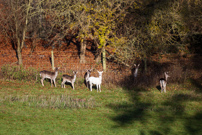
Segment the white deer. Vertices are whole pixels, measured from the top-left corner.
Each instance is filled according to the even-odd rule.
[[[164,78],[161,78],[160,81],[161,93],[164,92],[166,93],[166,86],[168,77],[170,77],[168,74],[168,72],[164,72]]]
[[[135,63],[134,66],[134,73],[133,71],[134,78],[136,78],[138,73],[138,69],[140,65],[141,64],[136,65]]]
[[[88,82],[89,80],[90,87],[90,91],[92,91],[92,86],[93,84],[96,85],[97,89],[97,93],[99,89],[101,93],[101,87],[102,79],[102,75],[103,71],[101,71],[99,72],[98,70],[99,77],[89,77]]]
[[[84,76],[86,86],[87,86],[88,89],[89,87],[89,79],[92,69],[89,70],[88,69]]]
[[[45,78],[47,78],[51,80],[51,88],[52,86],[53,81],[56,88],[56,84],[55,80],[58,74],[58,71],[60,67],[56,68],[58,67],[56,67],[54,72],[48,71],[46,70],[40,71],[40,74],[42,86],[44,86],[44,83],[43,82]]]
[[[65,88],[65,82],[67,82],[71,83],[71,84],[73,88],[74,91],[74,83],[76,80],[76,75],[78,72],[77,71],[73,71],[73,74],[75,75],[71,76],[67,75],[63,75],[62,80],[63,78],[62,84],[61,82],[61,87],[64,88]]]

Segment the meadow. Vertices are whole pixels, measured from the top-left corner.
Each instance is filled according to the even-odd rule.
[[[201,85],[196,85],[190,80],[188,80],[182,84],[168,84],[167,89],[167,93],[162,93],[155,87],[144,88],[136,87],[130,89],[122,87],[114,87],[102,86],[102,92],[99,92],[94,88],[92,92],[87,89],[84,85],[79,85],[79,80],[75,85],[75,90],[72,90],[71,86],[67,85],[65,89],[60,88],[59,81],[57,87],[50,87],[50,81],[45,81],[45,87],[41,86],[40,81],[1,80],[0,83],[0,128],[0,134],[21,134],[19,135],[28,134],[61,134],[65,135],[78,134],[99,134],[120,135],[124,134],[147,135],[172,135],[176,134],[191,135],[198,135],[202,133],[202,96]]]

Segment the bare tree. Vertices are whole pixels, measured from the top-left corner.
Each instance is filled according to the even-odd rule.
[[[1,1],[2,6],[3,5],[0,11],[1,17],[0,16],[1,32],[3,33],[4,37],[7,41],[7,43],[12,43],[13,48],[16,50],[16,54],[18,59],[18,63],[19,65],[23,65],[22,54],[22,50],[25,44],[26,36],[30,29],[29,27],[32,23],[32,19],[38,14],[37,5],[38,4],[43,1],[31,0],[9,0],[7,1]]]
[[[45,32],[44,34],[49,33],[44,36],[48,41],[49,39],[49,45],[54,46],[59,43],[63,40],[67,40],[65,36],[73,37],[79,39],[76,41],[81,43],[79,48],[80,60],[81,63],[85,63],[85,59],[86,41],[86,36],[84,28],[89,28],[87,27],[83,27],[83,25],[81,22],[82,19],[87,18],[83,11],[83,7],[87,2],[87,0],[73,0],[63,1],[54,0],[50,1],[46,1],[45,5],[43,9],[45,12],[45,17],[47,18],[46,23],[46,27],[42,29],[49,32]]]

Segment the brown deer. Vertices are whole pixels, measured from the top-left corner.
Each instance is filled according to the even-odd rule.
[[[45,78],[47,78],[51,80],[51,88],[52,86],[53,81],[56,88],[56,84],[55,80],[58,74],[58,71],[60,67],[56,68],[58,67],[56,67],[54,72],[48,71],[46,70],[40,71],[40,74],[42,86],[44,86],[44,83],[43,82]]]
[[[67,82],[71,83],[71,84],[73,88],[74,91],[74,83],[76,79],[76,74],[79,72],[75,71],[77,72],[73,71],[73,74],[75,75],[71,76],[67,75],[63,75],[62,80],[63,78],[62,84],[61,82],[61,87],[64,88],[65,88],[65,82]]]
[[[89,87],[89,81],[88,80],[90,76],[92,69],[89,70],[88,69],[84,76],[84,80],[87,87],[88,89]]]

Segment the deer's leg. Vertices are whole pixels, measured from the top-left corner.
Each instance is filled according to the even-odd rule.
[[[63,81],[61,84],[61,88],[63,88]]]
[[[41,79],[42,86],[44,86],[43,82],[44,78]]]
[[[64,88],[65,88],[65,81],[63,80],[61,84],[61,87]]]
[[[52,86],[52,78],[51,80],[51,88]]]
[[[88,80],[87,85],[87,87],[90,88],[90,84]]]
[[[53,81],[56,88],[56,82],[54,78]]]
[[[163,91],[163,87],[161,83],[161,80],[160,82],[161,94]]]
[[[97,90],[98,93],[99,86],[100,85],[96,84]]]
[[[73,91],[74,89],[74,83],[72,83]]]
[[[66,81],[63,81],[63,85],[64,87],[62,88],[65,88],[65,85]]]
[[[90,91],[92,91],[92,83],[90,83]]]
[[[86,83],[87,88],[89,88],[88,84],[89,85],[88,81],[87,80]]]

